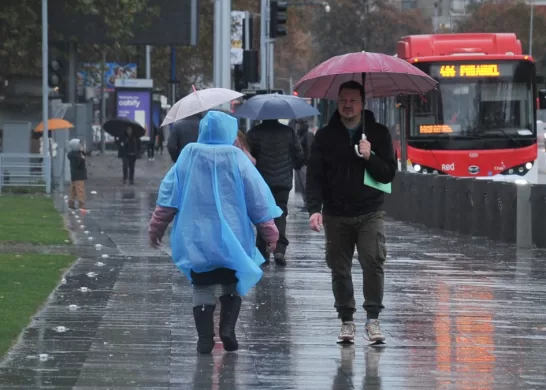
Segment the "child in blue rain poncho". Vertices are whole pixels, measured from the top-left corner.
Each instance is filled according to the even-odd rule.
[[[220,111],[210,111],[200,122],[198,142],[187,145],[161,183],[156,208],[150,221],[149,234],[151,246],[158,247],[168,225],[174,219],[171,240],[173,262],[193,284],[193,312],[199,338],[197,348],[200,353],[209,353],[214,346],[214,326],[213,317],[216,301],[215,291],[218,284],[222,286],[219,334],[226,351],[238,350],[235,328],[241,305],[241,299],[260,279],[263,273],[259,266],[266,261],[255,246],[255,236],[252,224],[256,225],[258,231],[269,244],[269,250],[273,250],[278,239],[278,232],[273,221],[283,213],[276,205],[272,193],[245,153],[234,145],[237,138],[237,119]]]

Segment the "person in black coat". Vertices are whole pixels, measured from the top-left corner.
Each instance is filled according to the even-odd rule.
[[[134,136],[133,132],[131,127],[127,127],[123,138],[117,140],[118,146],[118,157],[122,158],[123,180],[123,184],[126,184],[128,179],[131,185],[134,185],[135,164],[139,154],[141,146],[141,142],[139,137]]]
[[[199,130],[199,123],[202,118],[202,114],[196,114],[176,122],[173,124],[167,144],[167,149],[174,164],[176,162],[183,148],[188,144],[192,142],[197,142]]]
[[[285,253],[289,242],[286,236],[286,219],[288,212],[287,206],[290,192],[293,185],[293,170],[301,168],[304,162],[304,154],[299,140],[294,130],[290,127],[282,124],[276,120],[264,120],[262,123],[250,129],[247,134],[247,141],[252,155],[256,160],[256,167],[273,193],[277,206],[283,210],[283,215],[275,219],[275,223],[279,231],[279,240],[274,255],[275,262],[279,265],[286,265]],[[266,243],[258,234],[256,245],[268,263],[269,255],[266,250]]]

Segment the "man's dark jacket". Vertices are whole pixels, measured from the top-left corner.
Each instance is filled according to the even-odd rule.
[[[277,121],[263,121],[260,125],[253,127],[247,134],[247,140],[251,154],[256,158],[256,167],[266,182],[272,190],[291,190],[293,182],[293,170],[302,168],[304,161],[304,154],[298,138],[294,130],[290,127],[282,124]]]
[[[310,161],[307,168],[306,191],[308,210],[310,215],[319,212],[333,216],[355,217],[380,210],[384,200],[384,193],[363,184],[365,169],[377,182],[388,183],[394,179],[397,167],[397,163],[395,159],[391,136],[387,127],[376,122],[374,115],[371,111],[365,110],[365,133],[371,145],[372,154],[368,161],[355,155],[354,145],[358,145],[362,135],[362,125],[355,133],[352,139],[346,127],[342,124],[340,114],[336,111],[327,125],[317,131],[311,151]]]
[[[172,160],[175,164],[183,148],[188,144],[193,142],[197,142],[199,130],[199,124],[202,117],[199,113],[179,121],[174,124],[171,130],[169,138],[167,142],[167,149]]]
[[[77,151],[73,150],[75,151],[71,151],[66,155],[70,163],[71,181],[76,181],[87,180],[87,172],[85,159],[82,151]]]

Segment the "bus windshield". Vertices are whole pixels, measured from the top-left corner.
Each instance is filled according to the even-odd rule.
[[[490,62],[481,61],[475,62],[427,63],[417,66],[438,81],[438,89],[423,96],[412,96],[410,137],[440,136],[445,137],[480,138],[499,137],[527,138],[535,136],[533,87],[534,79],[534,65],[527,61],[502,61]]]

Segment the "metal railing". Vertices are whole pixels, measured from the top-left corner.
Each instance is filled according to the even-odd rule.
[[[527,247],[534,246],[546,249],[546,185],[526,185],[488,180],[479,180],[468,178],[458,178],[446,175],[427,175],[403,172],[398,172],[393,184],[392,194],[386,197],[385,208],[388,216],[394,219],[421,224],[431,228],[436,228],[468,235],[517,244],[518,246]]]
[[[52,164],[49,156],[44,158],[41,154],[13,153],[0,153],[0,192],[33,192],[38,188],[43,187],[45,192],[48,193],[51,191],[51,176],[43,174],[50,171],[48,165]]]

